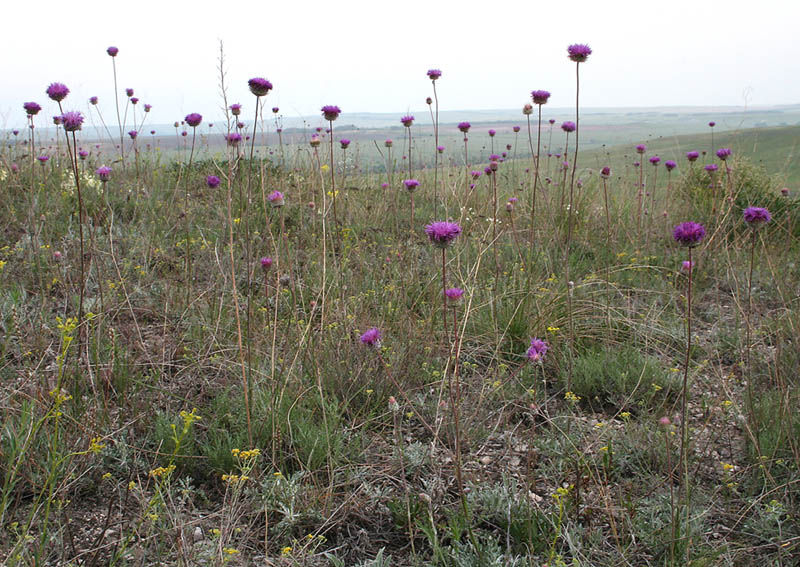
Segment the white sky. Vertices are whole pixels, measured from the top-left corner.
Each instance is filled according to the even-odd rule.
[[[251,120],[254,98],[247,90],[247,78],[264,75],[276,86],[265,102],[288,116],[317,115],[322,104],[338,104],[346,112],[428,112],[423,100],[432,93],[425,72],[440,67],[444,76],[437,82],[442,110],[522,107],[533,88],[552,91],[551,106],[566,107],[574,104],[574,65],[565,57],[568,43],[588,43],[594,52],[581,69],[581,106],[764,105],[800,103],[800,44],[797,29],[800,13],[799,0],[740,1],[676,0],[671,2],[599,0],[503,0],[494,2],[418,0],[390,2],[383,0],[296,0],[245,2],[142,0],[120,2],[85,0],[73,6],[52,0],[3,2],[2,54],[0,58],[0,127],[18,127],[26,123],[22,103],[31,100],[41,103],[47,122],[57,109],[43,92],[51,81],[63,82],[72,90],[64,108],[86,111],[88,97],[98,94],[106,123],[114,122],[112,68],[105,49],[112,44],[120,48],[117,63],[120,90],[132,86],[142,102],[154,105],[149,123],[170,123],[190,112],[200,112],[208,120],[221,120],[217,60],[220,39],[224,41],[230,101],[244,103],[246,119]]]

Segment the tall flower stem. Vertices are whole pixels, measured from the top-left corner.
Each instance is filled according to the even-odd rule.
[[[444,192],[436,199],[436,192],[438,192],[438,180],[439,158],[439,153],[438,149],[439,143],[439,104],[435,81],[432,81],[432,85],[433,89],[435,110],[434,123],[434,155],[435,159],[434,180],[434,215],[438,217],[438,201],[441,199],[444,204]]]
[[[442,315],[444,335],[448,346],[449,351],[451,351],[449,338],[448,334],[447,313],[446,277],[446,248],[441,248],[442,256],[442,299],[443,303],[442,308]]]
[[[573,317],[572,294],[572,286],[570,286],[570,256],[573,220],[574,200],[574,188],[579,146],[579,99],[580,87],[579,76],[580,62],[576,62],[576,96],[575,143],[569,192],[568,229],[567,236],[565,260],[565,276],[567,287],[567,312],[569,328],[568,373],[567,390],[571,391],[573,375],[574,322]]]
[[[537,191],[539,175],[541,128],[542,105],[538,104],[537,144],[536,155],[533,151],[532,143],[530,139],[531,135],[530,130],[530,118],[528,115],[528,128],[529,142],[534,163],[534,174],[531,209],[530,234],[529,238],[530,260],[532,263],[535,232],[535,216]],[[530,265],[528,270],[532,270],[532,265]]]
[[[749,374],[747,381],[747,398],[749,413],[752,419],[755,420],[754,406],[753,401],[753,390],[752,383],[754,378],[754,374],[751,363],[752,307],[752,281],[755,259],[755,251],[757,235],[757,230],[751,229],[752,234],[750,256],[750,263],[747,282],[746,321],[745,356],[745,364],[748,370]]]
[[[335,183],[334,158],[334,132],[333,121],[329,119],[330,131],[329,135],[330,137],[329,143],[330,151],[330,178],[331,186],[330,191],[332,195],[332,203],[334,223],[337,236],[337,244],[339,239],[338,221],[336,203],[337,192]]]
[[[115,62],[115,57],[112,56],[112,63],[114,82],[114,95],[116,112],[118,121],[120,140],[120,145],[119,150],[124,172],[125,167],[124,152],[124,124],[120,112],[117,74]]]
[[[608,196],[607,183],[607,179],[603,176],[603,189],[606,224],[606,256],[605,269],[606,313],[607,333],[609,341],[611,337],[611,325],[610,306],[611,302],[610,283],[610,258],[608,255],[611,251],[611,228]]]
[[[687,565],[689,556],[690,540],[688,533],[690,529],[690,496],[688,454],[689,433],[687,419],[688,379],[690,356],[692,341],[691,313],[692,309],[692,287],[694,268],[692,256],[692,247],[688,247],[688,254],[689,267],[688,276],[687,303],[687,321],[686,325],[687,337],[687,344],[684,365],[681,405],[681,449],[678,469],[683,476],[684,500],[684,505],[686,509],[686,527],[687,541],[685,549]]]
[[[183,212],[184,216],[185,242],[186,257],[185,262],[185,276],[187,289],[186,306],[188,307],[191,299],[192,279],[191,246],[190,248],[190,227],[188,207],[189,207],[189,189],[188,184],[189,172],[187,171],[184,188],[184,207]],[[196,127],[193,127],[192,146],[187,170],[191,169],[196,138]]]

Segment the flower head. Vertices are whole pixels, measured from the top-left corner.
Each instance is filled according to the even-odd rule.
[[[152,104],[144,104],[144,112],[148,113],[150,112],[152,108]]]
[[[438,146],[437,147],[437,152],[440,154],[444,152],[446,148],[445,147],[445,146],[440,145]]]
[[[349,139],[344,138],[340,140],[340,144],[342,149],[347,149],[347,148],[350,144],[351,143]]]
[[[644,144],[640,144],[636,146],[636,152],[639,154],[643,154],[645,153],[647,149],[645,145]]]
[[[99,100],[97,96],[91,96],[89,100],[90,104],[95,105],[97,105]]]
[[[212,189],[216,188],[220,185],[221,181],[219,177],[215,175],[210,175],[206,177],[206,183],[208,187]]]
[[[407,179],[403,181],[403,184],[408,191],[412,192],[416,190],[420,184],[419,180],[413,179]]]
[[[272,109],[271,109],[274,114],[276,114],[280,111],[279,107],[272,107]]]
[[[528,103],[527,103],[523,106],[522,111],[523,115],[531,115],[533,112],[533,108],[532,104]],[[551,121],[551,125],[553,122],[555,121]]]
[[[131,97],[130,102],[134,105],[138,104],[139,100],[139,98],[135,97]]]
[[[82,150],[79,150],[78,154],[81,160],[85,160],[89,155],[89,152],[85,150],[81,149]]]
[[[535,337],[531,339],[529,350],[527,350],[527,358],[532,362],[537,362],[542,360],[549,348],[549,346],[546,341]]]
[[[714,174],[718,169],[718,168],[717,164],[712,163],[704,166],[704,170],[710,173],[710,174]]]
[[[50,159],[48,155],[41,155],[36,158],[42,165],[43,165]]]
[[[592,52],[591,48],[585,44],[573,44],[568,47],[568,55],[569,59],[573,61],[578,63],[586,61],[588,57]]]
[[[333,105],[326,105],[321,108],[323,115],[326,120],[331,121],[336,120],[341,113],[341,109],[337,106]]]
[[[132,88],[127,88],[125,89],[126,95],[128,98],[133,97],[134,93],[134,89]]]
[[[513,132],[518,133],[520,131],[521,127],[517,125],[516,125],[512,127]]]
[[[410,127],[415,119],[416,118],[412,115],[408,115],[401,117],[400,122],[406,127]]]
[[[706,234],[706,230],[701,224],[689,221],[675,226],[673,230],[673,236],[676,242],[691,248],[697,246]]]
[[[570,121],[566,121],[562,123],[561,128],[564,131],[568,133],[573,132],[576,130],[576,124]]]
[[[202,121],[202,116],[198,113],[191,113],[185,116],[185,120],[187,124],[191,127],[195,128],[195,127],[199,126]]]
[[[248,80],[249,91],[257,97],[266,96],[273,87],[272,83],[268,80],[264,78],[259,77],[255,77]]]
[[[463,289],[455,287],[446,289],[444,293],[446,297],[451,303],[455,303],[459,302],[462,298],[464,293]]]
[[[711,121],[708,123],[709,127],[713,128],[716,124],[714,121]]]
[[[674,170],[677,166],[676,162],[672,160],[668,160],[666,161],[665,162],[665,168],[669,171],[670,171]]]
[[[649,161],[652,165],[657,166],[660,162],[660,157],[658,156],[651,156],[649,159]]]
[[[229,146],[237,146],[242,141],[242,137],[240,133],[232,132],[234,133],[226,134],[225,138]]]
[[[496,130],[492,129],[490,129],[489,128],[488,133],[490,137],[494,137],[496,134]]]
[[[458,123],[458,128],[462,133],[467,133],[471,127],[470,123],[466,121]]]
[[[101,181],[105,182],[109,181],[111,172],[112,172],[111,168],[107,166],[101,166],[94,172]]]
[[[132,130],[128,132],[128,134],[130,138],[135,140],[137,138],[138,134],[139,133],[135,130]]]
[[[744,221],[750,226],[754,228],[758,228],[771,220],[771,214],[766,208],[754,207],[749,207],[744,210],[743,215]]]
[[[312,134],[312,135],[309,142],[312,147],[318,147],[321,143],[320,137],[316,134]]]
[[[271,268],[273,263],[273,259],[269,257],[262,257],[260,261],[261,266],[263,271],[266,272]]]
[[[238,103],[233,103],[235,104],[231,104],[229,108],[231,112],[234,116],[239,116],[241,113],[242,105]]]
[[[24,109],[29,116],[33,116],[37,114],[41,111],[41,107],[38,103],[34,102],[27,102],[22,105]]]
[[[442,73],[442,71],[438,69],[429,69],[427,72],[427,76],[433,81],[435,81],[441,77]]]
[[[361,342],[368,347],[375,348],[380,348],[380,346],[382,335],[381,331],[377,327],[372,327],[363,333],[360,337]]]
[[[612,173],[611,169],[609,166],[605,166],[601,169],[600,173],[600,177],[604,179],[608,179],[611,177]]]
[[[58,116],[53,116],[53,124],[57,126],[62,124],[62,116],[60,115],[56,115]]]
[[[686,156],[689,161],[692,162],[696,161],[699,157],[700,155],[698,151],[692,151],[686,152]]]
[[[69,132],[73,132],[81,129],[84,118],[80,112],[74,111],[68,111],[61,115],[61,121],[65,130]]]
[[[437,221],[425,226],[425,231],[432,243],[439,248],[447,248],[456,239],[461,232],[461,229],[458,224],[446,221]]]
[[[694,266],[694,262],[688,260],[684,260],[682,263],[681,268],[682,271],[687,273],[691,272]]]
[[[551,93],[545,90],[535,90],[531,92],[531,96],[534,103],[538,105],[542,105],[547,103]]]
[[[106,49],[108,55],[112,57],[116,57],[119,51],[118,47],[112,46],[111,46]]]
[[[282,207],[285,203],[284,194],[277,190],[276,190],[269,194],[267,198],[270,203],[273,207]]]
[[[386,139],[384,143],[385,147],[390,148],[393,146],[393,141],[390,139]]]
[[[732,152],[729,148],[721,148],[716,151],[716,154],[719,159],[723,161],[727,160],[728,157],[731,156]]]
[[[54,101],[59,102],[66,98],[70,91],[64,84],[56,82],[50,84],[46,90],[46,94]]]

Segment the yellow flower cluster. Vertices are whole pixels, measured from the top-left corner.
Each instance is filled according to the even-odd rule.
[[[174,464],[170,464],[169,466],[165,467],[158,467],[150,471],[149,475],[154,478],[169,477],[176,468]]]

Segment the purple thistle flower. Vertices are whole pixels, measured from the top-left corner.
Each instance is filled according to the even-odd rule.
[[[126,95],[128,98],[133,97],[134,93],[134,89],[132,88],[127,88],[125,89]]]
[[[128,136],[129,135],[131,139],[136,139],[138,135],[138,133],[136,130],[132,130],[128,132]]]
[[[704,166],[705,171],[712,175],[717,172],[718,168],[717,164],[712,163]]]
[[[686,155],[687,159],[691,162],[692,162],[696,161],[699,157],[700,155],[698,151],[690,151],[686,153]]]
[[[202,116],[198,113],[191,113],[185,116],[185,121],[189,126],[194,128],[200,125],[202,121]]]
[[[50,84],[46,90],[46,94],[54,101],[59,102],[66,98],[70,91],[64,84],[56,82]]]
[[[29,116],[33,116],[37,114],[41,111],[41,107],[38,103],[34,102],[27,102],[22,105],[24,109]]]
[[[441,77],[442,73],[442,71],[438,69],[429,69],[427,72],[427,76],[433,81],[435,81]]]
[[[85,150],[81,149],[78,153],[80,159],[83,160],[87,160],[85,159],[89,156],[89,152]]]
[[[549,349],[547,342],[541,339],[535,337],[531,339],[529,350],[527,350],[527,359],[532,362],[537,362],[542,360]]]
[[[489,156],[489,160],[492,161],[498,161],[500,158],[500,156],[496,154],[492,154]]]
[[[549,119],[549,121],[548,121],[550,125],[556,124],[555,123],[555,119]]]
[[[665,168],[668,170],[666,171],[670,171],[674,170],[677,166],[676,162],[672,160],[667,160],[665,163]]]
[[[56,115],[58,116],[53,116],[52,120],[54,125],[58,126],[62,124],[62,119],[61,115]]]
[[[242,140],[242,137],[240,133],[233,132],[225,136],[226,142],[227,140],[228,145],[236,147]]]
[[[412,115],[408,115],[401,117],[400,122],[406,127],[410,127],[415,119],[416,118]]]
[[[403,181],[403,184],[408,191],[412,192],[416,190],[420,184],[419,180],[413,179],[408,179]]]
[[[708,123],[709,127],[713,128],[716,124],[714,121],[711,121]]]
[[[697,246],[706,234],[706,230],[701,224],[689,221],[690,222],[684,222],[674,227],[673,234],[674,240],[684,246],[693,247]]]
[[[80,112],[74,111],[68,111],[61,115],[61,121],[65,130],[65,131],[72,132],[79,130],[81,130],[84,118]]]
[[[386,139],[384,144],[386,148],[391,148],[393,144],[393,141],[390,139]]]
[[[447,298],[451,303],[455,303],[459,302],[462,298],[464,293],[463,289],[455,287],[446,289],[444,293]]]
[[[275,115],[276,114],[280,111],[279,107],[272,107],[272,111]]]
[[[649,159],[649,161],[652,165],[657,166],[660,162],[660,157],[658,156],[651,156]]]
[[[493,168],[492,170],[491,166],[486,166],[484,169],[484,173],[487,175],[491,175],[493,172]]]
[[[458,123],[458,128],[461,132],[466,133],[468,132],[471,127],[471,123],[465,121],[463,122]]]
[[[99,100],[97,96],[91,96],[89,100],[90,104],[95,105],[97,105]]]
[[[341,109],[337,106],[333,105],[326,105],[321,108],[321,112],[322,112],[325,119],[329,121],[335,121],[341,113]]]
[[[446,150],[445,146],[439,145],[441,146],[437,146],[437,152],[441,154],[442,153]]]
[[[721,148],[716,151],[716,153],[717,157],[721,160],[723,161],[727,160],[728,157],[732,155],[732,151],[728,148]]]
[[[694,261],[685,260],[682,262],[681,269],[682,271],[687,273],[691,272],[694,266]]]
[[[382,189],[386,189],[389,188],[389,183],[387,182],[382,182],[380,185],[380,186]]]
[[[490,137],[494,137],[496,134],[496,130],[492,129],[490,129],[489,128],[488,133]]]
[[[12,129],[12,133],[14,136],[18,136],[19,132],[19,130],[18,129],[14,129],[13,131]]]
[[[576,130],[576,125],[574,122],[570,121],[566,121],[562,123],[561,128],[564,131],[568,133],[573,132]]]
[[[100,166],[95,172],[98,178],[103,182],[109,181],[112,170],[109,166]]]
[[[315,148],[319,146],[321,144],[321,140],[317,134],[312,134],[312,135],[309,142],[311,146]]]
[[[273,263],[273,259],[270,257],[262,257],[260,261],[261,266],[263,271],[266,272],[272,267]]]
[[[517,125],[516,125],[514,126],[513,127],[513,132],[518,133],[520,131],[521,127]]]
[[[41,155],[36,158],[42,165],[43,165],[50,159],[48,155]]]
[[[239,116],[241,113],[242,105],[238,103],[234,103],[229,106],[231,113],[235,116]]]
[[[213,189],[219,187],[221,181],[219,177],[215,175],[210,175],[206,177],[206,183],[209,188]]]
[[[744,210],[743,215],[744,221],[750,226],[754,228],[758,228],[771,220],[771,214],[766,208],[754,207],[749,207]]]
[[[636,146],[636,152],[639,154],[643,154],[645,153],[647,149],[645,145],[644,144],[640,144]]]
[[[605,166],[601,169],[600,173],[600,177],[604,179],[608,179],[611,177],[612,173],[611,169],[609,166]]]
[[[528,103],[524,104],[522,110],[523,115],[531,115],[533,112],[533,108],[532,104]]]
[[[118,47],[112,46],[111,46],[106,49],[108,55],[112,57],[116,57],[119,51]]]
[[[360,336],[360,340],[365,346],[373,348],[380,348],[382,335],[381,331],[377,327],[372,327],[365,332]]]
[[[531,96],[534,103],[538,105],[542,105],[547,103],[551,93],[545,90],[535,90],[531,92]]]
[[[152,105],[150,104],[145,104],[144,107],[144,111],[145,113],[149,113],[151,111],[152,107]]]
[[[156,131],[155,130],[151,130],[150,133],[151,135],[155,135],[156,133]]]
[[[592,50],[588,45],[584,44],[573,44],[568,47],[568,55],[569,59],[578,63],[587,61],[588,56],[592,54]]]
[[[268,80],[264,78],[259,77],[255,77],[248,80],[249,91],[257,97],[266,96],[273,87],[272,83]]]
[[[139,98],[137,97],[131,97],[130,102],[134,105],[138,104],[139,100]]]
[[[477,180],[482,174],[483,176],[483,172],[479,170],[473,170],[469,172],[473,180]]]
[[[347,149],[351,142],[349,139],[344,138],[340,140],[340,144],[342,149]]]
[[[461,229],[458,224],[446,221],[437,221],[425,226],[425,231],[431,241],[436,247],[445,248],[449,246],[457,237],[461,233]]]
[[[269,194],[267,198],[270,203],[272,207],[280,207],[284,206],[285,202],[284,195],[281,191],[276,190]]]

